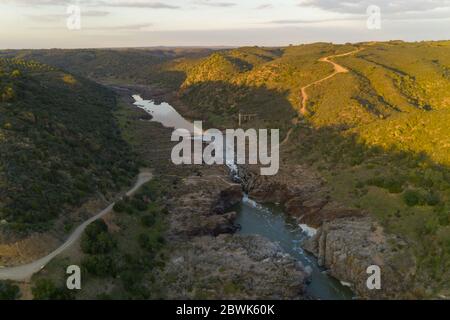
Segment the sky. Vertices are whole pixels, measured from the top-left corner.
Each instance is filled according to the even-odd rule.
[[[0,48],[83,48],[106,47],[187,46],[243,46],[247,45],[276,46],[324,41],[337,43],[402,39],[406,41],[435,40],[450,40],[450,0],[270,0],[79,0],[0,0]]]

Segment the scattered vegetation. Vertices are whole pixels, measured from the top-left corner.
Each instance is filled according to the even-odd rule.
[[[15,300],[20,298],[20,290],[18,286],[14,284],[10,281],[6,281],[0,280],[0,300]]]
[[[0,183],[2,191],[0,195],[0,220],[4,220],[1,227],[17,232],[42,231],[48,229],[53,221],[59,217],[62,212],[78,207],[97,192],[106,194],[129,185],[131,180],[138,172],[130,147],[122,138],[112,113],[116,104],[114,95],[103,87],[84,79],[79,79],[48,66],[36,62],[13,59],[0,59],[0,91],[2,95],[0,103]]]
[[[393,40],[392,42],[337,45],[324,43],[276,48],[249,47],[229,50],[166,51],[138,50],[73,50],[5,51],[0,54],[5,57],[0,74],[2,163],[15,163],[14,167],[2,165],[2,171],[15,173],[1,176],[0,185],[11,185],[8,201],[0,210],[1,217],[22,225],[29,221],[47,221],[66,203],[78,203],[95,189],[117,187],[130,163],[116,160],[115,153],[107,152],[114,157],[97,161],[85,156],[87,148],[80,137],[89,132],[76,118],[52,120],[65,106],[43,113],[42,106],[35,109],[36,103],[46,106],[50,98],[40,101],[37,93],[43,90],[42,82],[50,86],[49,95],[56,101],[75,101],[68,91],[87,89],[86,96],[102,98],[82,102],[96,107],[95,115],[82,108],[76,112],[95,129],[95,135],[86,138],[101,150],[122,150],[122,145],[103,125],[114,128],[103,108],[108,99],[97,89],[95,96],[88,88],[94,85],[76,77],[80,75],[111,83],[129,82],[158,85],[178,91],[180,99],[211,127],[236,127],[239,113],[257,115],[244,123],[242,127],[281,128],[282,135],[292,128],[289,143],[283,146],[282,164],[300,163],[320,172],[332,190],[331,197],[338,201],[372,213],[387,231],[399,235],[409,243],[408,250],[413,250],[417,261],[417,281],[432,285],[435,292],[447,291],[450,278],[450,147],[449,138],[450,94],[450,41],[408,43]],[[142,283],[143,266],[155,265],[164,249],[162,221],[164,207],[158,199],[164,199],[164,192],[155,191],[123,199],[114,208],[123,221],[134,226],[134,236],[117,241],[118,250],[124,242],[140,253],[112,259],[116,276],[132,297],[146,297],[151,295]],[[333,66],[317,60],[322,57],[351,51],[358,47],[363,49],[358,53],[334,59],[350,71],[308,88],[307,115],[299,114],[302,99],[299,88],[333,73]],[[64,83],[58,75],[58,87],[51,81],[37,78],[57,72],[35,62],[36,76],[16,62],[18,58],[51,64],[75,75],[76,84]],[[85,264],[100,277],[104,266],[110,266],[108,258],[95,258]],[[56,152],[55,169],[49,165],[50,155],[67,142],[75,145],[76,151]],[[67,196],[67,201],[32,197],[31,194]],[[44,183],[49,179],[59,179],[57,193]],[[127,114],[117,114],[123,128],[127,126]],[[102,181],[101,170],[110,170],[110,179]],[[38,135],[30,124],[37,122],[43,128]],[[24,194],[19,183],[20,178],[30,186]],[[107,137],[109,149],[104,147],[104,140],[97,141],[97,137]],[[71,110],[84,104],[68,104]],[[5,155],[14,156],[14,161],[4,160]],[[26,137],[14,144],[9,143],[21,136]],[[52,209],[47,200],[58,206]],[[63,128],[77,125],[66,132]],[[66,160],[66,154],[75,160]],[[59,142],[55,136],[65,138]],[[111,139],[120,146],[110,144]]]

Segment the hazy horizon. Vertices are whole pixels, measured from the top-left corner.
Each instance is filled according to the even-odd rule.
[[[223,49],[229,49],[246,47],[279,48],[287,47],[291,45],[306,45],[318,43],[329,43],[339,45],[348,43],[352,44],[374,42],[402,41],[406,43],[433,42],[441,42],[450,41],[450,37],[446,39],[426,40],[417,40],[411,41],[400,39],[374,40],[351,42],[345,41],[341,42],[321,41],[316,41],[300,43],[295,43],[283,45],[275,45],[271,46],[263,45],[244,45],[240,46],[226,45],[210,45],[212,46],[204,45],[161,45],[139,46],[108,47],[107,46],[87,47],[53,47],[31,48],[0,48],[0,50],[13,50],[11,51],[20,50],[61,50],[94,49],[109,49],[113,50],[128,49],[144,50],[153,49],[155,50],[160,49],[214,49],[218,50]]]
[[[297,44],[317,42],[331,42],[336,43],[397,40],[410,41],[450,40],[450,0],[423,1],[417,0],[406,1],[396,0],[367,1],[363,0],[280,0],[276,1],[252,0],[238,2],[233,0],[169,0],[165,1],[141,0],[76,0],[72,1],[56,0],[3,0],[0,6],[1,27],[0,32],[0,49],[95,48],[122,48],[163,46],[168,47],[197,47],[286,46],[290,44]],[[75,13],[68,8],[75,3],[81,10],[81,29],[69,30],[66,20]],[[370,28],[366,25],[373,5],[377,6],[380,12],[379,27]]]

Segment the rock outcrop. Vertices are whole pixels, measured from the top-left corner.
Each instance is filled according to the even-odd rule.
[[[304,223],[317,228],[325,221],[340,218],[357,216],[361,217],[367,215],[363,211],[345,208],[340,204],[330,199],[329,192],[324,180],[316,174],[300,165],[294,165],[287,167],[281,167],[279,173],[274,176],[259,176],[257,167],[247,166],[243,166],[239,168],[239,175],[243,183],[244,189],[249,195],[249,197],[259,202],[278,203],[282,204],[285,212],[290,215],[298,218],[299,222]]]
[[[208,237],[197,237],[188,245],[182,247],[172,254],[172,258],[166,268],[164,278],[173,280],[167,285],[169,297],[175,299],[304,299],[304,285],[306,274],[301,264],[283,252],[279,246],[260,236],[222,235],[214,238]]]
[[[408,244],[402,239],[386,233],[367,212],[346,207],[332,200],[324,179],[298,164],[280,168],[279,174],[272,176],[259,176],[256,167],[244,166],[239,169],[239,174],[244,186],[250,197],[261,202],[278,202],[283,206],[286,213],[297,218],[299,222],[319,229],[316,235],[304,244],[305,248],[316,256],[320,265],[327,269],[330,274],[340,280],[349,283],[359,298],[409,298],[413,289],[416,264],[413,254],[408,249]],[[369,276],[366,271],[370,265],[378,265],[381,269],[381,276],[382,288],[378,290],[368,290],[366,283]]]
[[[188,239],[197,236],[209,235],[216,236],[222,233],[231,233],[235,232],[237,227],[233,224],[237,214],[232,209],[233,206],[240,202],[243,196],[241,185],[231,183],[224,179],[226,173],[225,169],[213,168],[203,169],[201,175],[191,175],[184,180],[185,187],[181,191],[179,195],[173,200],[173,209],[169,218],[171,219],[170,237],[176,240],[183,239]]]
[[[169,238],[172,245],[175,249],[170,256],[170,260],[164,269],[162,276],[168,297],[174,299],[304,299],[304,284],[308,274],[300,263],[288,255],[276,244],[260,236],[243,235],[235,234],[236,228],[234,222],[237,216],[232,207],[242,200],[243,193],[240,184],[230,183],[227,179],[227,172],[217,167],[202,168],[198,174],[191,175],[184,179],[180,192],[173,201],[169,216],[170,221]]]
[[[330,221],[324,222],[314,237],[306,241],[304,248],[314,254],[318,259],[319,265],[325,267],[331,275],[342,281],[348,282],[359,298],[369,299],[396,298],[407,298],[412,289],[416,267],[416,263],[411,253],[407,250],[408,244],[398,237],[386,234],[380,226],[370,217],[353,217],[349,218],[341,218]],[[367,273],[367,268],[373,265],[380,266],[381,284],[381,289],[369,289],[367,285],[367,279],[371,275]]]

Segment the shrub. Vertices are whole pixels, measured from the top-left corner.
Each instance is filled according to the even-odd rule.
[[[422,197],[420,193],[418,191],[414,190],[406,190],[403,196],[404,202],[409,206],[415,206],[421,203]]]
[[[435,206],[439,204],[440,202],[440,197],[438,193],[431,191],[426,195],[426,200],[425,198],[426,203],[430,206]]]
[[[66,289],[61,287],[57,287],[51,280],[47,279],[40,279],[36,281],[35,286],[31,289],[33,296],[33,300],[68,300],[73,299],[71,292]]]
[[[385,181],[384,187],[391,193],[399,193],[403,192],[403,183],[402,181],[398,181],[393,179],[388,179],[390,180]]]
[[[20,296],[20,290],[18,286],[13,284],[11,281],[0,281],[0,300],[14,300],[19,298]]]
[[[121,213],[125,211],[127,206],[126,205],[125,201],[121,200],[120,200],[118,201],[117,201],[113,207],[113,210],[116,212]]]
[[[81,239],[81,248],[84,253],[95,254],[104,254],[110,252],[116,245],[116,243],[112,237],[108,232],[108,228],[103,220],[97,220],[88,226],[85,231]]]
[[[96,276],[105,277],[114,276],[116,268],[113,258],[107,255],[97,255],[93,256],[89,256],[82,260],[82,266],[90,273]]]
[[[138,242],[141,247],[142,248],[149,252],[153,254],[157,252],[165,242],[164,238],[160,235],[156,236],[157,237],[152,237],[147,234],[142,233],[138,237]]]
[[[156,220],[154,216],[152,215],[146,215],[142,217],[141,220],[142,225],[146,226],[147,227],[151,227],[155,224]]]

